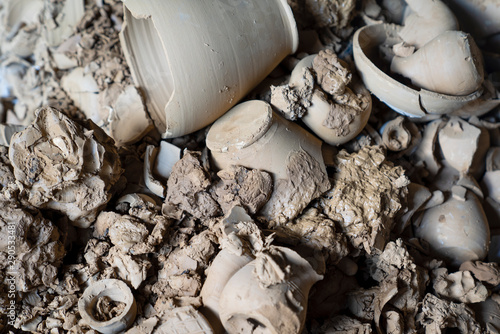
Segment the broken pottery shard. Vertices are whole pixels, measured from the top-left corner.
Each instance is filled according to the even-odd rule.
[[[349,154],[344,150],[336,156],[338,172],[334,175],[333,188],[323,196],[320,201],[322,208],[329,218],[338,222],[354,247],[361,249],[371,253],[372,248],[383,249],[387,241],[394,224],[394,218],[401,208],[407,192],[408,179],[404,174],[403,168],[385,160],[385,156],[382,148],[378,146],[366,146],[357,153]]]
[[[262,170],[270,173],[273,179],[274,189],[269,200],[260,211],[267,219],[283,222],[295,217],[313,200],[329,189],[330,185],[327,175],[321,151],[321,141],[295,123],[290,122],[273,112],[271,105],[264,101],[252,100],[240,104],[234,107],[214,123],[208,132],[206,140],[207,146],[210,150],[215,167],[219,169],[226,169],[233,165],[238,165],[253,169]]]
[[[165,186],[158,180],[154,178],[153,172],[153,168],[158,152],[158,148],[153,145],[147,145],[144,160],[144,177],[145,183],[148,189],[154,194],[159,197],[164,198],[166,193]]]
[[[286,1],[264,0],[257,2],[226,3],[225,1],[195,2],[186,3],[181,0],[167,3],[159,0],[146,2],[134,0],[126,0],[124,4],[125,23],[119,37],[135,83],[145,93],[149,111],[158,130],[168,139],[188,134],[207,126],[221,116],[263,80],[287,55],[296,51],[298,43],[298,32],[292,12]],[[267,38],[261,38],[260,31],[266,31]],[[214,26],[219,26],[219,33],[213,33]],[[223,20],[229,24],[220,25]]]
[[[241,166],[232,166],[227,169],[221,170],[217,174],[221,180],[213,184],[212,192],[215,196],[215,198],[221,207],[224,213],[228,213],[234,206],[241,206],[247,210],[252,215],[256,214],[269,199],[273,189],[272,178],[270,174],[266,172],[253,169],[248,169]]]
[[[102,118],[99,114],[99,98],[98,100],[99,89],[98,85],[92,74],[87,71],[82,67],[77,67],[66,74],[61,80],[61,86],[74,102],[74,103],[87,117],[97,124],[99,124]]]
[[[10,141],[14,133],[21,131],[25,129],[25,126],[21,125],[7,124],[0,124],[0,145],[9,147],[8,146],[10,145]]]
[[[438,138],[440,147],[444,157],[450,165],[462,173],[469,172],[475,174],[483,168],[484,160],[489,147],[489,136],[487,131],[480,129],[457,117],[452,117],[439,132]]]
[[[167,180],[172,172],[173,167],[177,161],[181,159],[181,149],[178,147],[166,141],[161,141],[158,153],[154,163],[153,170],[154,174],[160,177],[165,180]]]
[[[121,249],[115,246],[110,249],[107,256],[103,260],[111,266],[119,277],[136,289],[138,288],[147,277],[147,272],[151,265],[149,261],[139,256],[132,256],[121,251]]]
[[[196,152],[186,151],[182,159],[177,162],[173,167],[172,172],[167,183],[167,191],[165,203],[176,206],[180,210],[185,211],[197,218],[207,218],[217,215],[220,209],[217,203],[210,194],[207,189],[212,185],[207,172],[203,167],[201,161],[201,152]]]
[[[59,267],[65,254],[65,250],[62,242],[63,236],[58,228],[50,221],[42,217],[40,213],[34,215],[23,208],[17,201],[7,198],[4,194],[0,193],[0,243],[1,270],[5,273],[11,273],[6,277],[13,277],[16,290],[26,292],[41,285],[49,286],[56,281]],[[12,236],[16,236],[13,242]]]
[[[98,212],[111,198],[110,190],[119,178],[122,172],[119,157],[111,139],[98,127],[89,122],[90,129],[86,129],[72,121],[68,117],[52,108],[47,107],[38,110],[35,121],[24,130],[15,134],[12,139],[9,151],[9,156],[14,169],[14,174],[21,188],[20,197],[35,207],[52,209],[62,212],[68,216],[73,225],[84,228],[90,226],[95,219]]]

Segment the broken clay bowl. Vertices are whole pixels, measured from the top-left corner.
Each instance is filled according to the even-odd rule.
[[[78,308],[83,321],[93,329],[104,334],[113,334],[121,332],[128,328],[134,322],[137,312],[137,308],[135,300],[131,290],[125,282],[115,279],[105,279],[96,282],[89,286],[84,292],[78,303]],[[97,302],[100,297],[108,297],[114,302],[124,303],[125,307],[119,315],[107,321],[98,321],[94,315]]]
[[[360,28],[356,32],[353,39],[353,49],[355,64],[361,76],[366,87],[383,102],[396,111],[406,116],[418,118],[450,113],[459,109],[468,103],[475,100],[480,97],[482,93],[481,89],[467,95],[461,96],[447,95],[423,89],[418,90],[410,87],[404,84],[387,74],[381,69],[383,66],[383,60],[378,56],[379,50],[379,46],[387,42],[388,37],[392,36],[396,36],[401,27],[391,24],[375,24]]]
[[[125,24],[120,35],[122,46],[135,83],[144,91],[148,107],[156,127],[168,138],[181,136],[203,128],[221,116],[258,84],[289,54],[294,53],[298,45],[298,32],[291,9],[285,0],[172,0],[168,1],[156,0],[147,1],[125,0],[124,5]]]

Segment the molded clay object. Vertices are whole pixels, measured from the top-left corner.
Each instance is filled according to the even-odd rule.
[[[283,247],[274,247],[268,252],[259,253],[256,259],[245,266],[233,275],[224,288],[220,297],[220,317],[225,329],[229,333],[262,333],[271,334],[286,333],[290,334],[301,333],[305,320],[307,308],[307,302],[309,291],[313,284],[324,277],[317,274],[309,263],[293,250]]]
[[[439,132],[438,139],[443,156],[448,164],[457,170],[462,173],[470,173],[479,178],[482,173],[485,159],[490,143],[490,139],[488,131],[474,126],[466,121],[453,116]]]
[[[394,37],[401,28],[395,25],[387,24],[376,24],[363,27],[357,30],[353,39],[353,49],[355,64],[361,76],[366,87],[382,101],[394,110],[404,115],[412,117],[428,117],[434,114],[447,114],[459,109],[469,102],[477,99],[482,93],[481,89],[468,95],[462,96],[447,95],[423,89],[417,90],[405,85],[387,74],[380,68],[384,66],[383,61],[379,56],[379,46],[388,42],[388,37]]]
[[[209,322],[204,318],[202,314],[191,306],[181,307],[175,308],[168,312],[162,317],[167,320],[153,333],[160,334],[213,334],[214,332]]]
[[[486,333],[493,333],[497,332],[500,328],[500,296],[498,293],[494,293],[488,298],[483,302],[471,304],[471,308],[472,307],[476,315],[477,319],[482,325]]]
[[[421,220],[416,222],[415,234],[418,238],[422,238],[429,243],[434,255],[449,261],[450,264],[457,267],[464,262],[484,259],[488,253],[488,248],[490,241],[490,232],[487,219],[480,202],[477,197],[471,192],[460,186],[454,186],[452,189],[452,196],[442,204],[426,210],[421,217]]]
[[[137,308],[133,294],[127,284],[122,281],[114,279],[104,279],[92,284],[87,288],[78,302],[78,309],[84,323],[88,325],[93,329],[104,334],[111,334],[118,333],[127,329],[134,321],[136,316]],[[103,297],[108,297],[112,302],[119,303],[124,303],[125,305],[120,314],[106,321],[97,321],[95,314],[97,301]]]
[[[459,26],[456,18],[451,10],[440,0],[405,0],[410,10],[409,14],[404,18],[403,24],[404,26],[398,34],[403,40],[407,44],[420,48],[442,33],[451,30],[458,30]]]
[[[405,118],[402,116],[400,116],[384,124],[381,129],[382,135],[382,142],[385,147],[390,150],[396,152],[405,151],[413,149],[420,141],[422,137],[419,131],[417,126],[411,121],[405,122]]]
[[[249,168],[264,170],[272,174],[274,185],[274,190],[261,212],[269,219],[291,219],[298,215],[312,199],[316,198],[329,189],[330,185],[323,160],[321,149],[321,141],[295,123],[288,121],[272,111],[271,105],[266,102],[258,100],[252,100],[237,105],[214,123],[207,134],[206,143],[211,152],[214,166],[219,169],[226,169],[233,165],[238,165]]]
[[[294,53],[298,45],[298,32],[291,9],[285,0],[185,0],[155,1],[125,0],[124,5],[125,22],[120,38],[134,81],[145,93],[147,105],[156,126],[168,138],[181,136],[203,128],[221,116],[258,84],[289,54]]]
[[[404,57],[394,56],[392,60],[390,69],[394,72],[402,75],[410,79],[415,86],[442,94],[457,95],[461,96],[470,94],[478,90],[481,86],[484,80],[484,72],[481,52],[472,38],[469,34],[459,31],[447,31],[434,38],[410,56]]]
[[[349,86],[354,94],[362,96],[362,100],[367,103],[363,111],[356,115],[352,121],[345,130],[340,131],[336,128],[332,128],[328,127],[324,124],[332,111],[332,107],[337,103],[328,100],[322,92],[314,88],[311,99],[311,105],[307,107],[307,111],[301,119],[312,131],[327,143],[331,145],[338,145],[346,143],[356,137],[363,129],[368,121],[371,113],[372,105],[371,94],[363,85],[359,78],[355,78]],[[313,68],[313,61],[317,55],[311,55],[301,60],[292,71],[289,85],[295,87],[300,87],[304,85],[303,80],[305,68]]]
[[[239,255],[234,253],[227,249],[222,249],[216,256],[208,270],[207,277],[201,290],[200,295],[202,298],[203,306],[201,310],[212,325],[216,332],[220,332],[222,325],[219,316],[219,302],[222,291],[231,277],[239,270],[254,259],[254,257],[246,253]]]

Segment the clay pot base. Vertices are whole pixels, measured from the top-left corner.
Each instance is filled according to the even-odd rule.
[[[383,62],[378,55],[380,46],[387,43],[388,37],[397,35],[400,27],[393,24],[377,24],[363,27],[356,31],[353,41],[353,51],[356,66],[366,87],[383,102],[396,111],[406,116],[418,118],[425,117],[432,117],[436,115],[448,114],[461,108],[480,97],[482,93],[482,89],[465,96],[454,96],[436,93],[423,89],[417,90],[403,84],[399,81],[390,76],[380,69],[378,65]],[[387,47],[393,47],[390,43]]]

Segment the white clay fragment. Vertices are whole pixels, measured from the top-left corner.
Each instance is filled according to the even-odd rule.
[[[485,157],[489,147],[489,136],[487,131],[480,129],[457,117],[452,117],[439,132],[438,137],[439,144],[443,155],[447,163],[461,173],[470,173],[475,175],[482,170]]]
[[[294,218],[314,199],[330,188],[321,151],[321,142],[316,138],[298,125],[286,120],[272,111],[271,107],[267,102],[254,100],[242,103],[234,107],[227,113],[213,124],[207,135],[206,143],[211,152],[213,161],[216,167],[220,169],[229,169],[233,164],[269,172],[273,178],[274,190],[261,212],[269,219],[274,219],[280,221]]]
[[[436,37],[444,32],[451,30],[458,30],[459,25],[457,20],[452,11],[440,0],[405,0],[408,6],[409,12],[404,18],[403,23],[403,27],[398,34],[406,44],[412,45],[419,49]]]
[[[176,137],[190,133],[210,124],[225,113],[271,72],[283,58],[297,49],[298,41],[297,27],[290,8],[286,2],[281,0],[268,0],[231,3],[222,0],[187,2],[182,0],[165,2],[160,0],[145,2],[134,0],[126,0],[124,4],[125,23],[120,38],[135,84],[145,92],[147,105],[156,126],[167,138]],[[143,43],[146,35],[149,42]],[[224,26],[219,22],[228,22]],[[266,38],[261,37],[265,32]]]
[[[168,179],[172,171],[174,165],[181,157],[181,149],[174,145],[166,141],[161,141],[160,145],[153,167],[153,173],[158,176],[166,180]]]
[[[96,282],[88,287],[78,302],[78,308],[83,321],[93,329],[104,334],[114,334],[122,332],[132,324],[136,316],[137,308],[136,302],[131,290],[124,282],[114,279],[107,279]]]
[[[153,171],[153,167],[157,158],[158,152],[159,149],[153,145],[148,145],[146,149],[144,160],[144,180],[147,187],[154,194],[162,198],[164,198],[166,194],[166,189],[164,185],[158,180],[154,178]]]
[[[415,235],[423,239],[428,242],[434,255],[446,260],[453,266],[458,266],[465,261],[474,260],[481,260],[485,258],[488,252],[488,248],[490,241],[490,231],[487,219],[478,198],[471,192],[460,186],[456,186],[452,188],[452,196],[442,204],[426,210],[421,217],[415,224]]]
[[[11,139],[14,134],[15,133],[24,130],[26,127],[22,125],[6,124],[0,124],[0,145],[9,147]]]
[[[293,250],[282,247],[273,247],[269,250],[257,254],[257,258],[239,270],[229,279],[220,296],[220,317],[225,329],[230,333],[266,333],[273,334],[284,333],[297,334],[301,333],[304,324],[307,307],[307,298],[312,285],[323,278],[315,272],[309,263]]]
[[[476,92],[482,85],[484,78],[484,72],[481,52],[470,35],[459,31],[450,31],[440,34],[410,56],[404,57],[394,56],[391,63],[391,71],[402,75],[410,79],[415,86],[431,91],[442,94],[460,96],[464,96]],[[442,59],[445,61],[437,61]]]
[[[376,24],[363,27],[357,30],[353,38],[353,51],[355,63],[366,87],[383,102],[396,111],[404,115],[412,117],[428,117],[432,114],[447,114],[459,109],[468,103],[479,98],[482,93],[481,89],[463,96],[441,94],[436,92],[423,89],[417,90],[405,85],[387,74],[375,65],[383,61],[378,54],[379,48],[382,45],[393,46],[397,40],[395,37],[401,28],[394,25],[386,24]],[[482,82],[482,78],[478,76],[474,76],[474,68],[469,66],[470,71],[468,73],[473,75],[472,79],[477,83],[478,80]],[[455,72],[462,73],[459,67]],[[468,62],[474,62],[471,58]],[[457,83],[453,82],[452,87]],[[475,72],[479,75],[481,72]]]
[[[89,123],[90,130],[83,127],[71,121],[68,117],[52,108],[48,107],[38,110],[35,121],[24,130],[13,135],[9,151],[9,157],[14,168],[14,174],[17,180],[22,186],[22,197],[34,206],[57,210],[67,215],[74,226],[86,228],[95,220],[97,214],[111,198],[110,189],[118,180],[122,172],[117,151],[112,140],[99,128],[94,123]]]

